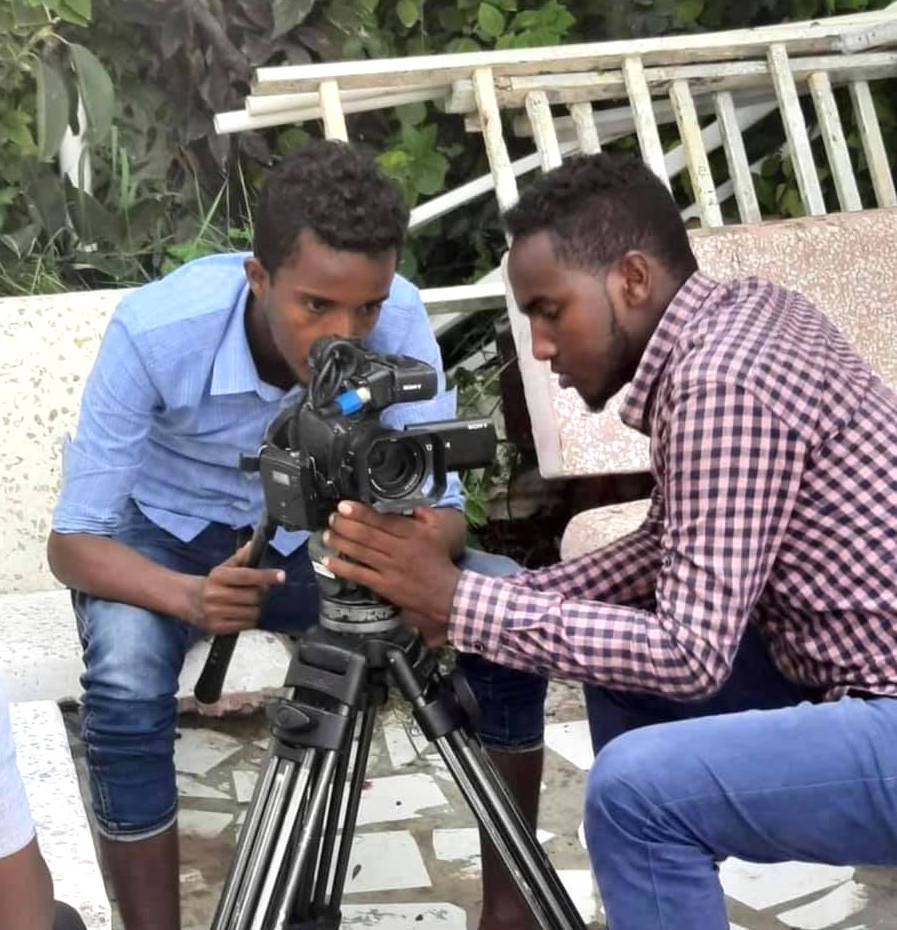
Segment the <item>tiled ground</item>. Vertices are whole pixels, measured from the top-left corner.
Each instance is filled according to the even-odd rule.
[[[479,858],[474,821],[436,753],[404,719],[404,713],[386,714],[377,726],[347,888],[344,927],[388,930],[475,930],[479,904]],[[184,930],[207,930],[264,749],[267,732],[262,714],[214,720],[183,716],[176,753],[181,809],[182,859],[181,872]],[[897,872],[802,865],[759,866],[730,860],[721,866],[733,930],[886,930],[897,928]],[[601,909],[578,833],[582,787],[591,756],[579,689],[557,683],[550,689],[540,838],[590,927],[603,927]],[[74,712],[66,714],[78,771],[84,786],[84,760]]]

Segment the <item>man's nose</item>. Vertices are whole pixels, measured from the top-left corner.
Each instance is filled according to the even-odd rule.
[[[342,308],[331,316],[331,321],[333,329],[332,335],[344,338],[361,338],[366,334],[358,314],[349,308]]]
[[[540,321],[531,316],[530,321],[532,353],[536,361],[549,361],[557,354],[557,347],[546,328]]]

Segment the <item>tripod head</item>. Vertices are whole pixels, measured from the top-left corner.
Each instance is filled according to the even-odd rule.
[[[324,336],[313,343],[308,357],[313,376],[303,399],[274,418],[256,455],[241,455],[240,469],[261,476],[265,510],[254,532],[246,566],[258,566],[277,527],[310,531],[309,551],[320,595],[319,624],[337,632],[381,633],[396,626],[399,610],[366,588],[336,577],[321,563],[325,551],[320,534],[341,499],[363,501],[381,512],[408,513],[416,506],[437,502],[445,491],[450,470],[482,467],[493,460],[497,443],[494,426],[488,418],[431,422],[396,430],[380,424],[380,413],[392,404],[430,399],[436,395],[440,382],[434,367],[407,356],[380,354],[365,349],[358,340]],[[200,703],[213,703],[218,700],[237,634],[216,637],[194,693]]]

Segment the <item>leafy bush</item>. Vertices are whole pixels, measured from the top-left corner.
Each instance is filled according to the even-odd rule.
[[[7,92],[0,104],[0,293],[140,282],[200,253],[247,246],[253,192],[271,161],[308,138],[308,130],[292,127],[220,137],[212,131],[215,112],[242,107],[254,66],[319,60],[508,48],[734,27],[873,8],[886,0],[670,0],[614,0],[601,4],[579,0],[213,0],[0,0],[0,76]],[[411,204],[489,171],[480,141],[467,135],[457,117],[447,117],[435,105],[415,104],[391,112],[350,116],[351,132],[402,185]],[[429,223],[412,235],[402,268],[422,283],[437,285],[472,279],[494,266],[503,245],[493,198],[486,197],[462,212]],[[758,196],[765,211],[798,216],[802,208],[789,160],[772,155],[757,177]],[[83,190],[88,161],[72,169],[78,183],[60,180],[54,164],[67,129],[83,131],[90,150],[91,193]],[[782,138],[781,127],[773,117],[750,135],[755,155],[776,149]],[[897,151],[897,120],[891,97],[881,94],[877,101],[888,150]],[[863,156],[850,108],[844,107],[845,127],[861,171],[860,186],[868,187]],[[717,178],[728,175],[719,151],[711,160]],[[691,196],[687,176],[675,188],[684,204]],[[530,144],[511,138],[512,155],[526,153]],[[835,201],[830,178],[823,178],[832,205]],[[664,134],[672,145],[676,130],[668,126]],[[79,115],[76,104],[79,92],[85,107]],[[633,137],[617,144],[634,147]]]

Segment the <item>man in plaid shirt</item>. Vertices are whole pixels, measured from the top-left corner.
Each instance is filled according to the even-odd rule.
[[[571,161],[534,184],[505,218],[513,240],[508,270],[517,303],[530,318],[533,350],[596,410],[629,381],[622,419],[651,438],[651,465],[656,484],[649,516],[640,529],[607,547],[551,568],[495,579],[456,570],[440,552],[431,518],[423,511],[412,519],[379,516],[358,504],[343,503],[332,522],[330,546],[363,564],[329,559],[337,574],[362,582],[406,609],[430,644],[444,642],[515,668],[585,681],[597,757],[587,787],[585,823],[589,849],[612,930],[722,930],[729,927],[715,863],[730,855],[763,862],[790,860],[897,865],[897,399],[820,312],[800,295],[756,278],[721,284],[698,271],[674,199],[645,166],[600,155]]]

